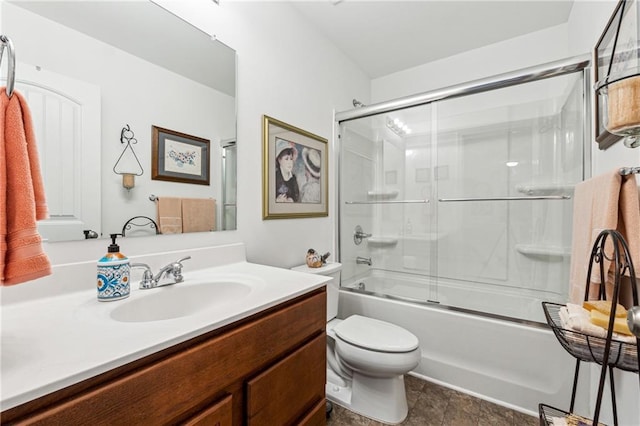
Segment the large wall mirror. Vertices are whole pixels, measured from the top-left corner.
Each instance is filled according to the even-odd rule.
[[[51,218],[39,224],[41,233],[47,241],[80,240],[92,236],[107,237],[112,233],[120,233],[130,219],[140,216],[150,218],[159,225],[159,216],[173,216],[177,210],[158,212],[159,200],[207,200],[206,208],[190,209],[201,217],[189,218],[190,223],[207,222],[207,230],[236,230],[236,52],[151,1],[56,1],[0,0],[1,33],[11,38],[16,52],[16,89],[25,95],[32,113]],[[175,159],[177,153],[181,160],[195,148],[197,161],[192,168],[179,169],[177,163],[165,169],[188,173],[201,169],[200,164],[208,163],[208,183],[193,184],[193,179],[152,179],[153,149],[161,146],[159,156]],[[126,237],[154,235],[157,230],[141,221],[134,221],[141,226],[126,229]],[[123,185],[122,171],[136,174],[133,188],[127,189]],[[164,129],[160,142],[153,136],[156,129]],[[6,60],[2,61],[2,79],[6,78]],[[168,228],[163,233],[182,231]],[[191,226],[188,231],[204,230]],[[132,137],[129,147],[125,142]]]

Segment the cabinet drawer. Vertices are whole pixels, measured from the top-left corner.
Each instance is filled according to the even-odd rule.
[[[183,423],[184,426],[232,426],[232,396],[228,394],[228,396],[210,406],[197,415]]]
[[[251,380],[247,382],[247,422],[249,426],[279,425],[291,425],[314,409],[319,402],[324,400],[326,375],[326,334],[322,333],[311,341]]]
[[[326,426],[326,401],[327,400],[323,399],[305,416],[297,422],[297,426]]]

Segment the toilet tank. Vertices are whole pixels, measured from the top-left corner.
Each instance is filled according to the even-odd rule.
[[[327,293],[327,322],[336,317],[338,312],[338,304],[340,280],[341,269],[342,267],[341,263],[335,262],[327,263],[319,268],[311,268],[306,265],[297,266],[291,269],[296,271],[327,276],[331,277],[333,279],[326,283]]]

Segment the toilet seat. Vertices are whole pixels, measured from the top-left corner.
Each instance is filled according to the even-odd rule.
[[[353,315],[337,324],[333,327],[333,331],[338,338],[343,341],[355,346],[378,352],[391,353],[404,353],[413,351],[418,348],[419,344],[418,338],[407,330],[403,328],[387,322],[365,317],[358,315]]]

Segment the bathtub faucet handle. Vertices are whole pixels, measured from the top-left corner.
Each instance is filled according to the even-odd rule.
[[[372,236],[372,234],[363,232],[362,226],[358,225],[357,225],[355,229],[353,238],[356,245],[358,245],[361,243],[363,239],[368,238]]]

